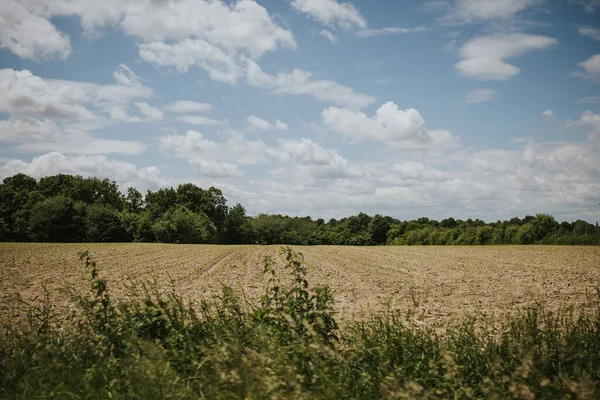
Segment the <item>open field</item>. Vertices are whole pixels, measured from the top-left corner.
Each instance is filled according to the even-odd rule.
[[[338,247],[333,246],[297,247],[293,248],[304,255],[310,283],[329,285],[334,291],[337,309],[345,318],[364,312],[378,311],[388,307],[410,311],[406,318],[414,324],[435,327],[468,315],[497,316],[544,300],[551,309],[567,304],[582,305],[600,284],[600,247],[517,246],[467,247]],[[140,280],[155,277],[164,288],[172,282],[177,291],[193,299],[219,293],[222,283],[242,291],[251,299],[261,294],[266,281],[262,272],[264,256],[271,256],[277,264],[282,264],[278,246],[165,245],[157,244],[36,244],[0,243],[0,310],[5,319],[8,314],[17,291],[27,300],[40,292],[43,284],[47,286],[56,302],[68,308],[66,288],[78,293],[88,289],[88,276],[77,256],[78,252],[88,250],[92,258],[96,260],[113,293],[123,295],[125,282],[128,277]]]

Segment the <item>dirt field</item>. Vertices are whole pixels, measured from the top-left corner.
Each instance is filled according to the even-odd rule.
[[[414,324],[435,327],[472,315],[497,316],[543,300],[552,308],[570,304],[580,306],[595,293],[596,287],[600,287],[600,247],[516,246],[471,247],[352,247],[319,246],[315,247],[293,247],[304,255],[310,284],[326,284],[333,289],[339,313],[346,319],[368,312],[379,311],[390,308],[406,311],[406,319]],[[80,293],[88,288],[88,275],[76,254],[87,249],[96,261],[115,296],[124,294],[123,283],[130,277],[144,280],[154,276],[165,289],[172,279],[176,290],[193,299],[219,293],[222,283],[242,291],[251,299],[261,294],[266,280],[262,273],[264,256],[271,256],[277,264],[282,264],[278,246],[233,246],[133,244],[0,244],[0,313],[5,321],[10,315],[16,292],[28,299],[39,294],[44,283],[50,291],[53,299],[63,308],[69,308],[67,289]]]

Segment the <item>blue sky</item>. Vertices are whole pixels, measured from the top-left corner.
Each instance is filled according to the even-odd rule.
[[[433,0],[429,1],[251,0],[232,1],[200,0],[54,0],[4,0],[0,14],[0,179],[22,171],[37,178],[63,172],[114,179],[123,188],[157,189],[188,182],[221,188],[231,204],[241,201],[251,214],[265,212],[340,218],[360,211],[404,218],[480,218],[488,221],[545,212],[562,219],[600,221],[600,2],[596,0]]]

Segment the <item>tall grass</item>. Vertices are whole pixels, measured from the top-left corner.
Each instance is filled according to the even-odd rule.
[[[572,309],[550,314],[541,304],[486,330],[474,321],[466,322],[441,334],[405,326],[399,314],[391,312],[338,327],[333,309],[334,300],[328,288],[309,286],[300,255],[285,248],[286,274],[283,279],[271,260],[265,259],[265,273],[269,275],[269,284],[258,304],[249,304],[229,287],[224,287],[220,296],[197,303],[190,303],[174,292],[164,293],[154,285],[140,285],[141,293],[120,301],[114,300],[95,263],[85,253],[81,257],[91,274],[90,295],[77,298],[78,309],[65,320],[57,321],[53,315],[53,306],[47,297],[38,305],[29,305],[27,325],[23,327],[7,327],[0,337],[0,397],[14,399],[51,398],[80,399],[268,399],[481,398],[600,398],[600,310],[596,296],[593,311],[582,313]]]

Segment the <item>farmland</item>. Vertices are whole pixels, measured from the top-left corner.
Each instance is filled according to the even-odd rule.
[[[51,398],[338,398],[598,398],[600,360],[598,284],[600,249],[596,247],[322,247],[295,247],[282,253],[279,246],[239,246],[124,244],[0,244],[0,282],[2,330],[0,337],[0,398],[30,398],[41,395]],[[100,270],[87,257],[84,264],[76,254],[85,248]],[[17,301],[17,291],[27,304]],[[277,280],[269,272],[279,270]],[[51,299],[44,298],[44,286]],[[332,292],[317,286],[328,285]]]
[[[314,284],[327,285],[333,290],[337,315],[347,319],[388,309],[403,310],[408,323],[436,328],[468,316],[495,317],[527,307],[541,300],[553,309],[569,304],[578,306],[584,304],[600,285],[600,247],[527,246],[441,247],[347,247],[325,246],[306,247],[294,246],[294,250],[303,254],[310,281]],[[118,297],[124,294],[127,281],[156,279],[164,291],[173,289],[185,298],[199,300],[220,293],[222,285],[227,285],[250,299],[256,299],[263,292],[266,282],[263,263],[265,256],[271,257],[275,264],[283,265],[279,246],[241,246],[140,244],[0,244],[0,290],[2,314],[8,316],[16,292],[28,300],[40,294],[42,285],[46,285],[54,302],[66,308],[70,295],[87,290],[89,278],[76,254],[89,249],[90,256],[97,262],[113,293]]]

